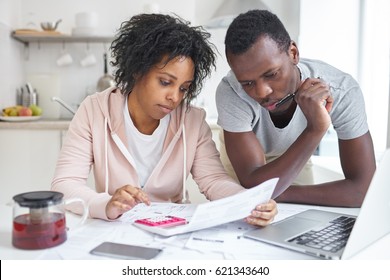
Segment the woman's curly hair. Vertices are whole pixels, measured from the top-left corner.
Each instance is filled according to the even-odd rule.
[[[201,27],[191,27],[188,22],[180,18],[168,15],[156,14],[139,14],[122,23],[114,41],[111,43],[111,48],[113,60],[110,65],[116,67],[115,74],[115,82],[124,94],[131,93],[137,79],[145,75],[155,65],[160,62],[164,56],[168,56],[168,62],[176,57],[183,56],[191,58],[195,68],[193,81],[190,86],[188,93],[185,97],[187,105],[200,93],[205,78],[211,75],[212,70],[216,67],[215,60],[214,45],[209,42],[210,34]]]

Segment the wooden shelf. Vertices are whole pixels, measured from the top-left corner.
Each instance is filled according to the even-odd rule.
[[[16,40],[21,42],[27,45],[32,42],[45,43],[110,43],[114,40],[114,36],[77,36],[69,35],[58,33],[40,32],[30,33],[20,34],[22,33],[16,34],[18,33],[13,32],[11,36]]]

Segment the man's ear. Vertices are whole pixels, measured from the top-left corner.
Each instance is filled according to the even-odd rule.
[[[292,60],[296,65],[299,61],[299,50],[295,42],[293,41],[291,41],[289,49],[289,55]]]

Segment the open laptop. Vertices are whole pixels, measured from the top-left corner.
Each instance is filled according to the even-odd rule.
[[[250,231],[244,234],[245,237],[268,243],[321,258],[330,259],[348,259],[367,247],[382,237],[390,233],[390,185],[389,181],[390,177],[389,173],[390,169],[390,148],[384,154],[374,175],[360,210],[358,217],[337,213],[319,210],[307,210],[292,216],[263,228]],[[340,225],[341,229],[336,230],[336,235],[332,236],[332,229],[339,227]],[[336,244],[330,244],[332,240]]]

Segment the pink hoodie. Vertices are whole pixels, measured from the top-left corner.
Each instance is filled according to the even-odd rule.
[[[54,177],[52,183],[52,190],[64,193],[66,199],[76,197],[82,198],[88,204],[90,216],[94,218],[108,219],[105,213],[105,207],[115,190],[125,185],[138,186],[138,178],[137,171],[133,164],[134,160],[126,147],[127,143],[123,111],[126,99],[119,90],[114,87],[87,97],[81,104],[70,125],[58,160]],[[210,200],[214,200],[229,196],[245,189],[232,180],[224,169],[220,161],[219,154],[212,139],[211,131],[205,120],[205,113],[203,109],[192,107],[188,112],[184,104],[172,112],[161,158],[146,183],[143,189],[148,195],[151,201],[180,203],[183,199],[184,182],[190,172],[202,193]],[[95,190],[87,186],[87,179],[92,167],[93,168],[95,183]],[[77,204],[69,206],[69,210],[79,214],[83,209]],[[186,162],[185,171],[183,167],[184,159]],[[182,138],[185,134],[185,144]]]

